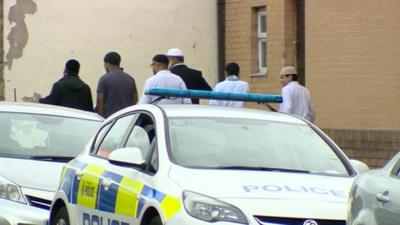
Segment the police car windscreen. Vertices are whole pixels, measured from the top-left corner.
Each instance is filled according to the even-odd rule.
[[[293,124],[263,120],[226,118],[170,118],[169,124],[169,128],[171,148],[171,154],[174,161],[183,166],[190,167],[221,168],[221,167],[252,168],[280,168],[284,169],[343,176],[350,175],[346,168],[333,149],[312,129],[308,125],[302,124]]]
[[[95,121],[83,119],[64,117],[45,115],[17,113],[0,113],[0,157],[5,157],[10,156],[20,158],[35,158],[36,156],[51,157],[74,157],[84,150],[85,145],[88,143],[91,137],[100,124],[100,121]]]

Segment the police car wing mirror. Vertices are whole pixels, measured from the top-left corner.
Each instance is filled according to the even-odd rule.
[[[369,170],[369,167],[363,162],[358,160],[352,159],[350,161],[352,165],[357,171],[359,173],[363,173]]]
[[[123,148],[117,149],[111,152],[108,158],[110,163],[122,166],[133,166],[142,168],[145,164],[146,161],[145,161],[143,157],[140,149],[136,147],[126,147],[128,148]]]

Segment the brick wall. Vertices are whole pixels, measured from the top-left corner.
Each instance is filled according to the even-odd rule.
[[[4,100],[5,89],[4,84],[4,74],[3,70],[4,48],[3,40],[4,40],[3,36],[4,32],[3,29],[4,25],[4,18],[3,1],[0,1],[0,101]]]
[[[327,132],[350,157],[361,159],[372,167],[383,166],[400,148],[400,51],[400,1],[392,0],[382,1],[376,0],[349,1],[345,0],[321,0],[317,1],[306,1],[306,63],[307,85],[310,90],[317,113],[317,124]]]
[[[372,167],[383,166],[400,148],[400,62],[400,0],[366,0],[358,1],[336,0],[320,0],[318,1],[305,1],[305,56],[306,85],[310,90],[317,115],[316,124],[320,127],[352,158],[361,159]],[[226,61],[238,61],[241,66],[243,79],[250,83],[252,91],[262,93],[278,93],[280,88],[278,73],[283,65],[296,65],[293,43],[296,39],[295,0],[226,0]],[[254,52],[257,50],[254,44],[256,26],[253,8],[266,5],[267,11],[268,52],[267,57],[268,75],[259,77],[250,76],[254,73],[257,64]],[[254,104],[249,107],[259,107]]]
[[[344,152],[351,158],[360,160],[364,162],[372,168],[378,167],[382,166],[400,150],[400,130],[372,130],[350,129],[324,129],[324,132],[334,140],[336,144],[341,147]]]
[[[365,0],[359,1],[337,0],[321,0],[317,1],[306,1],[306,59],[307,85],[311,92],[317,113],[317,124],[321,127],[329,128],[358,129],[389,129],[400,130],[400,22],[400,1],[394,0]]]
[[[241,78],[249,83],[252,92],[265,93],[280,93],[279,72],[284,65],[294,65],[293,46],[293,42],[295,39],[295,22],[293,13],[294,11],[292,0],[226,0],[226,41],[225,45],[227,62],[234,61],[238,62],[241,68]],[[266,76],[253,76],[257,72],[257,56],[256,33],[256,9],[259,7],[266,7],[267,15],[267,71]],[[256,105],[249,105],[253,107],[260,107]]]

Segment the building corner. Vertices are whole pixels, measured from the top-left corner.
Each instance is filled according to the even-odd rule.
[[[4,69],[4,1],[0,1],[0,101],[4,101],[5,99],[5,88]]]

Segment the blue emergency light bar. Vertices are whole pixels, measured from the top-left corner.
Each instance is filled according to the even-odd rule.
[[[247,102],[268,103],[282,103],[283,100],[281,95],[266,94],[248,93],[247,94],[241,93],[232,93],[211,91],[193,90],[174,89],[158,88],[153,88],[149,90],[144,94],[165,97],[173,97],[188,98],[209,99],[218,100],[241,101]]]

